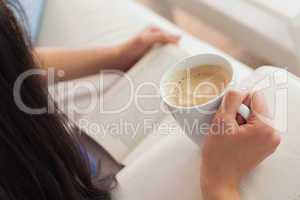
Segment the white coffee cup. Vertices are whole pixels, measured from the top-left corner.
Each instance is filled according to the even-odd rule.
[[[226,91],[233,85],[234,81],[234,71],[232,66],[229,61],[225,58],[219,55],[215,54],[201,54],[188,57],[179,62],[169,69],[163,76],[160,83],[160,91],[161,97],[171,113],[177,122],[185,132],[196,144],[200,145],[202,140],[202,136],[208,133],[209,128],[211,124],[212,119],[219,107]],[[215,65],[221,67],[227,71],[231,75],[231,80],[229,84],[224,88],[224,91],[220,95],[204,104],[189,107],[185,107],[172,104],[166,97],[168,93],[167,93],[165,85],[171,80],[173,76],[175,71],[187,69],[195,67],[203,66],[205,65]],[[247,120],[250,114],[250,110],[246,105],[242,104],[239,110],[240,115]]]

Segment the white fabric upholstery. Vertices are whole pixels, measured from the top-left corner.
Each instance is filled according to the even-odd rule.
[[[232,38],[236,43],[257,55],[276,65],[284,68],[288,67],[290,72],[300,76],[299,61],[299,5],[298,1],[291,0],[287,1],[275,0],[240,0],[236,1],[226,0],[221,1],[203,0],[161,0],[163,1],[152,0],[156,7],[160,7],[161,1],[167,13],[171,13],[173,9],[179,8],[200,19],[207,24],[226,35]]]

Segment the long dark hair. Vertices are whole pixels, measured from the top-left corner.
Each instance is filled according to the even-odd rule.
[[[83,158],[78,144],[75,138],[80,132],[56,107],[57,112],[37,115],[30,115],[20,110],[14,100],[13,91],[14,84],[19,75],[33,68],[38,68],[36,60],[33,55],[33,49],[31,43],[22,27],[14,15],[12,10],[20,7],[15,2],[0,0],[0,200],[31,200],[35,199],[42,200],[73,200],[110,199],[109,191],[110,187],[101,187],[101,184],[95,184],[92,180],[87,160]],[[35,76],[26,79],[22,85],[21,96],[24,103],[31,108],[37,108],[46,107],[51,99],[48,94],[47,87],[41,77]]]

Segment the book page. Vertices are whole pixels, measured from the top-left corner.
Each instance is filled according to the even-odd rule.
[[[114,154],[113,150],[118,143],[122,145],[121,152],[117,157],[122,160],[130,152],[150,133],[153,131],[154,125],[162,119],[165,114],[162,110],[162,103],[159,92],[159,85],[161,77],[166,70],[180,60],[187,56],[187,53],[176,46],[168,45],[169,46],[157,47],[153,49],[141,60],[119,81],[103,95],[99,101],[99,103],[96,108],[92,113],[85,116],[84,118],[88,120],[90,124],[96,124],[101,128],[96,131],[86,130],[89,134],[101,144],[110,152]],[[104,141],[105,137],[110,139],[111,142]]]

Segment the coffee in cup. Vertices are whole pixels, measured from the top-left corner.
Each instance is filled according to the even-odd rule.
[[[198,55],[190,56],[177,63],[166,72],[161,79],[160,88],[161,97],[175,119],[189,138],[197,144],[201,145],[203,135],[207,134],[214,116],[220,105],[224,95],[234,82],[234,70],[230,62],[225,58],[216,54],[200,54]],[[250,112],[249,108],[246,105],[242,104],[239,109],[239,113],[244,119],[248,119]]]
[[[204,104],[212,100],[218,96],[221,95],[231,80],[231,74],[226,70],[224,68],[217,65],[199,65],[189,68],[176,70],[172,74],[167,87],[168,87],[166,97],[169,102],[177,106],[188,107]]]

